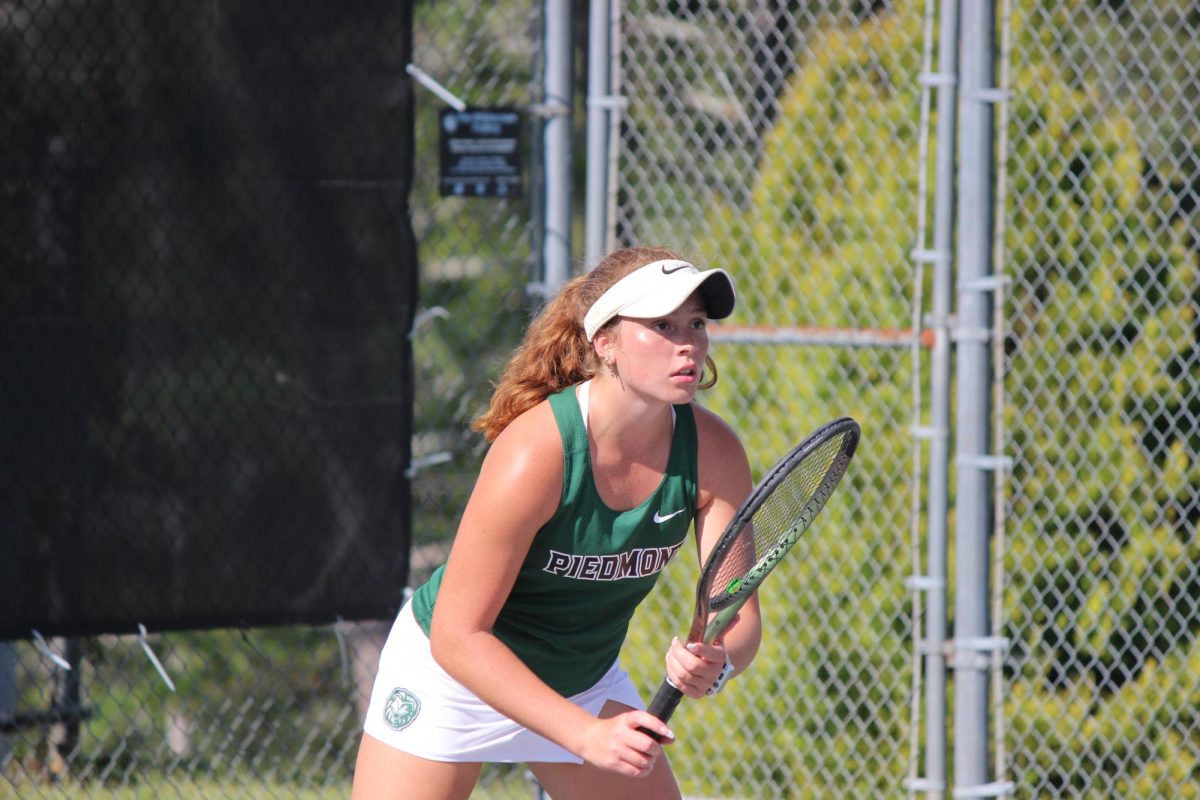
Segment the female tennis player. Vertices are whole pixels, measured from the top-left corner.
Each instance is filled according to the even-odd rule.
[[[461,520],[448,562],[414,593],[397,618],[382,653],[358,755],[352,798],[468,798],[485,762],[525,762],[554,800],[625,797],[680,798],[675,776],[650,730],[669,743],[675,737],[666,724],[649,714],[618,658],[629,621],[670,558],[683,546],[693,522],[701,562],[751,488],[750,468],[738,437],[717,415],[694,403],[696,392],[716,381],[705,325],[732,313],[736,292],[725,270],[700,270],[663,248],[631,248],[610,254],[590,272],[568,282],[531,325],[496,386],[489,408],[473,426],[492,442]],[[754,658],[762,635],[758,605],[745,605],[736,624],[712,645],[673,641],[665,657],[667,676],[685,695],[696,699],[713,693]]]

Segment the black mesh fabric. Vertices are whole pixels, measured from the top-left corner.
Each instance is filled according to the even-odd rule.
[[[408,336],[417,300],[416,249],[407,211],[413,149],[412,92],[405,70],[411,51],[411,3],[376,0],[262,0],[229,4],[136,0],[129,2],[15,3],[0,25],[0,455],[0,640],[44,635],[307,622],[392,616],[400,603],[408,569],[412,368]]]

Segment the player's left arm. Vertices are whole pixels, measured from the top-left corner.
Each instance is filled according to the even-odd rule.
[[[698,491],[695,527],[699,560],[702,565],[735,513],[752,489],[752,478],[747,456],[738,436],[728,424],[717,415],[698,405],[693,405],[698,433]],[[740,610],[734,623],[711,645],[673,643],[668,658],[668,673],[675,680],[689,683],[689,676],[707,672],[695,659],[724,666],[727,655],[734,666],[734,675],[744,670],[754,658],[760,646],[762,625],[757,592]],[[687,694],[695,696],[694,687],[679,686]]]

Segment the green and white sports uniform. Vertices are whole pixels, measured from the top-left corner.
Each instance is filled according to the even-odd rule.
[[[548,398],[562,438],[564,454],[563,494],[555,514],[536,535],[492,630],[543,681],[595,715],[610,698],[634,707],[643,707],[639,695],[617,660],[632,615],[669,560],[682,547],[697,509],[697,435],[691,405],[675,406],[675,426],[666,473],[656,490],[639,507],[617,512],[605,506],[596,489],[591,468],[586,428],[586,383],[576,396],[575,386]],[[439,568],[402,609],[383,650],[364,729],[375,738],[414,755],[435,760],[511,762],[540,761],[581,762],[578,757],[496,712],[442,670],[429,654],[428,633],[443,570]]]

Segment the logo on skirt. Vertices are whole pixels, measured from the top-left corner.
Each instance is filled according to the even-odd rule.
[[[383,710],[383,717],[388,726],[398,731],[408,727],[418,716],[420,709],[420,701],[414,694],[403,688],[398,687],[393,690],[389,696]]]

